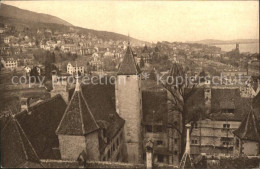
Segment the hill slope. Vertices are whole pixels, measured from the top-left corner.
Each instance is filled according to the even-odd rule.
[[[230,44],[239,43],[243,44],[248,43],[259,43],[259,39],[242,39],[228,40],[224,40],[208,39],[204,39],[206,40],[195,41],[191,41],[188,43],[193,43],[208,44],[212,45],[225,44]]]
[[[72,26],[73,25],[57,17],[51,15],[39,13],[33,12],[8,5],[1,3],[0,6],[0,16],[4,17],[8,17],[13,18],[34,22],[51,23],[60,24],[68,26]]]
[[[117,33],[104,31],[99,31],[91,29],[83,28],[74,26],[71,24],[57,17],[51,15],[33,12],[26,10],[25,10],[12,6],[1,3],[0,6],[0,23],[14,25],[20,27],[29,27],[34,30],[40,28],[48,28],[62,32],[67,32],[69,29],[69,27],[74,27],[75,31],[81,33],[87,34],[90,33],[94,35],[98,38],[100,38],[104,40],[121,40],[126,41],[128,40],[128,36]],[[147,43],[147,42],[132,38],[130,38],[132,44],[133,43],[142,44]]]

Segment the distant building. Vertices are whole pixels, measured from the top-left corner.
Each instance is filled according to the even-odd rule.
[[[77,52],[77,46],[74,44],[65,44],[61,46],[61,51],[63,51],[65,53],[69,53],[69,52],[73,54],[76,54]]]
[[[1,60],[1,62],[4,67],[9,69],[13,69],[18,67],[18,61],[13,58],[7,58],[5,61],[2,57]]]
[[[31,72],[31,68],[29,66],[25,66],[24,69],[27,75],[28,74]]]
[[[73,62],[69,62],[67,65],[67,73],[71,74],[72,75],[78,73],[76,72],[80,72],[81,75],[84,75],[85,71],[85,68],[83,64],[81,64],[83,63],[75,64],[75,62],[71,63]]]

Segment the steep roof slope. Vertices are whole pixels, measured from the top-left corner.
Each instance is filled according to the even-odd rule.
[[[31,107],[30,107],[28,111],[26,110],[16,115],[16,119],[18,120],[26,135],[32,144],[38,155],[42,159],[50,158],[49,159],[55,158],[55,153],[52,148],[59,146],[58,138],[55,132],[63,115],[66,108],[66,104],[61,95],[56,95],[56,96],[41,102]]]
[[[23,166],[26,162],[30,162],[35,163],[40,165],[40,161],[34,149],[26,136],[19,123],[14,117],[9,117],[9,121],[6,124],[1,132],[1,157],[2,157],[1,161],[1,165],[8,168],[11,167],[18,167]]]
[[[244,140],[259,141],[260,141],[260,135],[257,128],[257,121],[254,114],[252,110],[248,113],[247,117],[242,121],[242,122],[238,129],[233,132],[235,135]]]
[[[78,92],[76,89],[64,114],[62,119],[58,127],[56,132],[57,134],[70,135],[84,135],[92,132],[99,129],[99,127],[90,109],[88,104],[83,97],[82,91],[80,89]]]
[[[124,58],[120,66],[117,74],[120,75],[136,75],[140,73],[140,70],[138,66],[135,61],[134,57],[133,52],[129,44],[128,44]]]

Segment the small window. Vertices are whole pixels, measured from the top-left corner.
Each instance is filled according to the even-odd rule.
[[[174,139],[174,143],[177,144],[178,140],[176,139]]]
[[[229,142],[225,141],[221,143],[225,146],[228,146],[229,144]]]
[[[198,140],[192,140],[192,144],[198,144]]]
[[[230,124],[223,124],[223,128],[230,128]]]
[[[106,156],[104,156],[103,159],[103,161],[106,161]]]
[[[156,144],[157,142],[157,145],[163,145],[163,141],[161,140],[157,140]]]
[[[152,126],[150,125],[146,125],[146,132],[152,132]]]
[[[157,155],[158,160],[157,161],[162,163],[163,161],[164,163],[164,156],[162,155]]]
[[[178,153],[175,149],[174,154],[174,155],[178,155]]]
[[[193,127],[194,129],[198,129],[198,124],[197,123],[193,123]]]

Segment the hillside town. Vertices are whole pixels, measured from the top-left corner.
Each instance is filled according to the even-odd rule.
[[[226,52],[213,45],[184,42],[174,42],[162,41],[154,43],[136,40],[129,35],[116,38],[109,38],[88,30],[73,26],[58,26],[54,24],[31,25],[21,24],[15,24],[0,21],[0,100],[1,136],[1,168],[130,168],[151,169],[164,168],[195,169],[206,168],[210,169],[225,168],[231,169],[244,168],[256,168],[260,166],[260,77],[260,62],[259,53],[241,52],[239,43],[235,44],[233,50]],[[180,82],[175,84],[169,83],[169,78],[190,78],[193,83]],[[95,78],[94,83],[83,83],[86,78],[91,80]],[[105,83],[106,79],[110,80],[114,77],[111,83]],[[216,81],[215,77],[221,77]]]

